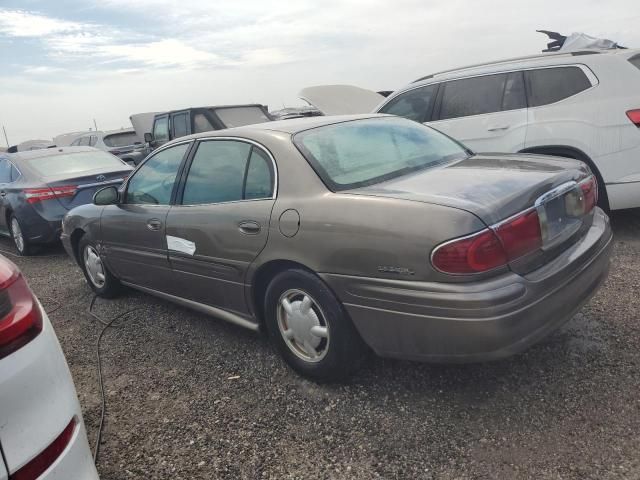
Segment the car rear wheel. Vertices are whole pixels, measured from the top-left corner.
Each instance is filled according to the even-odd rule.
[[[33,247],[25,237],[19,222],[13,213],[10,218],[10,224],[11,236],[18,254],[22,256],[30,256],[33,252]]]
[[[89,285],[96,294],[102,297],[111,298],[117,295],[120,291],[121,285],[118,279],[110,272],[100,256],[99,251],[95,243],[85,236],[79,241],[79,260],[81,268]]]
[[[316,275],[301,269],[291,269],[280,273],[273,279],[267,288],[265,302],[265,319],[270,338],[287,363],[297,372],[317,380],[336,380],[347,376],[352,373],[360,366],[366,355],[367,349],[340,302],[326,285]]]

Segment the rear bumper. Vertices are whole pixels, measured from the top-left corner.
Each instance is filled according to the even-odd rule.
[[[597,208],[592,227],[583,239],[545,266],[525,276],[509,273],[487,281],[468,283],[434,283],[355,277],[327,274],[322,276],[342,301],[365,342],[380,356],[418,360],[446,362],[474,362],[502,358],[522,351],[552,332],[568,320],[587,302],[607,276],[612,246],[612,235],[608,219],[604,213]]]
[[[77,422],[76,430],[68,446],[40,478],[45,479],[98,479],[89,447],[79,404],[71,375],[49,319],[43,314],[43,330],[37,337],[15,352],[0,360],[0,441],[9,472],[13,473],[41,453],[64,429],[74,417]]]

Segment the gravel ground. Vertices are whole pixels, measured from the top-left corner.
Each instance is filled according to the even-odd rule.
[[[612,272],[605,285],[589,304],[561,330],[522,355],[495,363],[460,366],[438,366],[373,358],[348,384],[318,385],[301,378],[288,369],[261,336],[139,293],[129,292],[114,301],[98,300],[95,309],[105,320],[131,308],[144,307],[104,334],[102,350],[107,397],[107,418],[98,466],[102,479],[323,478],[440,478],[445,479],[512,478],[640,479],[640,210],[614,214],[616,241]],[[85,313],[92,295],[79,270],[59,247],[44,251],[39,258],[15,258],[50,314],[72,371],[92,445],[95,438],[101,410],[94,348],[101,326]],[[9,241],[0,239],[0,250],[11,251]]]

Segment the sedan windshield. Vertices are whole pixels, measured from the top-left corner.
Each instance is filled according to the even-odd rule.
[[[126,169],[125,164],[117,157],[104,151],[85,151],[83,152],[60,154],[43,157],[34,158],[29,160],[29,165],[44,177],[60,176],[68,174],[72,176],[86,172],[98,170],[113,171]]]
[[[409,173],[431,167],[444,162],[466,158],[469,153],[464,147],[448,137],[426,126],[406,119],[393,117],[379,117],[328,125],[308,130],[295,135],[294,142],[328,187],[335,191],[361,187],[377,183]]]

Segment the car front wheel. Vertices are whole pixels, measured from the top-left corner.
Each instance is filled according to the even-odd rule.
[[[267,288],[265,302],[265,321],[271,340],[289,365],[299,373],[317,380],[336,380],[347,376],[355,371],[361,364],[366,355],[367,349],[340,302],[322,280],[310,272],[300,269],[291,269],[280,273],[273,279]]]
[[[117,295],[120,291],[121,285],[117,278],[110,272],[100,256],[97,245],[84,235],[79,243],[79,260],[81,268],[89,285],[96,294],[102,297],[111,298]]]

